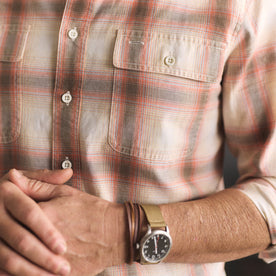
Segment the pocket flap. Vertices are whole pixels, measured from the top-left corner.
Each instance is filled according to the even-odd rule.
[[[16,62],[20,61],[23,57],[25,47],[29,31],[30,31],[30,26],[24,26],[12,24],[5,24],[7,25],[2,25],[0,29],[0,61],[3,62]]]
[[[224,61],[225,43],[207,39],[179,34],[162,33],[152,32],[147,32],[136,30],[128,31],[122,30],[118,30],[113,57],[113,65],[118,68],[124,69],[166,74],[181,77],[208,82],[213,82],[220,81],[222,74]]]

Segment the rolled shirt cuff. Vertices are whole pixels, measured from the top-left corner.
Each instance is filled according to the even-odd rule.
[[[251,180],[240,184],[234,187],[241,191],[251,199],[258,209],[267,223],[271,238],[271,245],[265,250],[259,253],[259,258],[263,259],[266,263],[270,263],[276,260],[276,188],[275,184],[276,180],[270,181],[270,179],[259,179],[255,180]]]

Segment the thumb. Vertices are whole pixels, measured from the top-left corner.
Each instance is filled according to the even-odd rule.
[[[42,170],[26,171],[22,171],[21,170],[22,174],[31,179],[33,179],[45,182],[52,184],[60,185],[65,183],[72,177],[73,173],[72,169],[53,170],[49,170],[46,169]]]
[[[15,169],[11,169],[9,173],[8,177],[10,181],[20,188],[25,194],[36,200],[41,201],[48,200],[55,197],[68,194],[69,190],[64,187],[68,186],[61,186],[66,189],[59,189],[61,188],[60,184],[63,184],[70,179],[72,175],[72,171],[71,169],[51,171],[47,170],[27,171],[19,171]],[[45,180],[49,180],[46,183]]]

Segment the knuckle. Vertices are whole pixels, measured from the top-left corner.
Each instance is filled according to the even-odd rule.
[[[3,269],[8,272],[11,273],[16,273],[17,271],[18,264],[17,260],[9,255],[7,256],[6,256],[3,262]]]
[[[54,248],[56,247],[59,240],[59,237],[56,230],[51,227],[47,227],[50,229],[45,230],[43,236],[44,234],[44,240],[48,247],[50,248]]]
[[[42,169],[41,168],[40,173],[45,174],[49,174],[50,170],[48,169]]]
[[[47,266],[48,270],[52,271],[54,273],[58,273],[60,269],[60,267],[59,263],[56,258],[52,257],[53,256],[49,256],[45,258],[45,266]]]
[[[35,191],[39,189],[41,185],[41,182],[39,180],[35,179],[29,179],[28,182],[28,186],[30,190],[34,190]]]
[[[35,206],[29,206],[31,207],[26,207],[25,211],[24,209],[22,213],[22,218],[26,224],[31,225],[29,224],[34,224],[31,222],[35,222],[37,220],[38,214],[36,209]]]
[[[17,241],[17,245],[18,251],[22,253],[24,255],[28,254],[28,251],[29,253],[32,249],[32,246],[29,238],[27,237],[29,236],[22,236],[20,237],[19,237]]]
[[[16,169],[13,168],[9,170],[7,174],[8,177],[13,176],[15,174],[16,170]]]
[[[51,246],[54,246],[56,244],[57,240],[57,236],[55,231],[53,230],[55,229],[49,229],[45,231],[45,234]]]

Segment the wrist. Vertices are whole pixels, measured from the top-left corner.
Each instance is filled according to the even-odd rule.
[[[107,215],[106,222],[107,220],[106,226],[107,228],[105,232],[108,233],[106,238],[107,242],[110,246],[110,253],[111,255],[107,267],[118,265],[122,264],[127,262],[129,249],[129,243],[127,238],[128,234],[128,230],[127,217],[125,209],[123,204],[118,204],[110,203],[112,204],[108,211],[106,217]]]
[[[127,263],[132,264],[132,262],[140,260],[139,253],[137,246],[143,235],[146,231],[146,226],[147,224],[145,215],[143,209],[139,204],[130,202],[125,202],[124,204],[126,212],[127,217],[128,231],[128,237],[129,247]]]
[[[169,229],[163,217],[159,206],[155,205],[151,205],[145,204],[141,205],[134,203],[130,202],[126,202],[125,207],[127,216],[128,226],[129,253],[128,262],[130,264],[135,261],[136,261],[142,264],[156,264],[164,260],[167,256],[170,251],[172,243],[172,239],[169,232]]]

